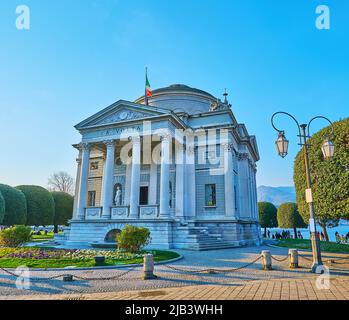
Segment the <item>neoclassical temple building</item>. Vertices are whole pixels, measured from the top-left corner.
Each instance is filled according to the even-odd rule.
[[[151,248],[181,248],[198,250],[260,244],[261,239],[257,204],[256,181],[256,162],[260,159],[255,136],[249,134],[244,124],[237,123],[225,93],[224,102],[204,91],[184,85],[172,85],[154,91],[147,104],[143,96],[133,102],[120,100],[78,124],[76,128],[82,136],[81,142],[73,146],[79,151],[75,194],[74,214],[65,236],[69,243],[86,243],[97,246],[107,242],[115,242],[115,235],[127,224],[146,227],[151,230]]]

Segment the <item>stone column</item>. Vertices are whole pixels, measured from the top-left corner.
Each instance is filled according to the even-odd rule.
[[[232,145],[228,143],[223,146],[224,158],[224,174],[225,196],[225,215],[231,217],[231,216],[235,216],[235,205],[234,186],[234,182],[233,159],[233,152],[232,154],[233,149]]]
[[[81,150],[79,150],[79,156],[76,160],[77,164],[77,171],[75,185],[74,199],[73,212],[73,219],[76,219],[78,216],[78,210],[77,212],[79,197],[80,180],[81,172]]]
[[[136,219],[140,216],[138,211],[139,206],[140,186],[140,173],[141,151],[141,142],[140,137],[132,137],[132,165],[130,195],[130,217]]]
[[[80,220],[84,220],[85,218],[85,209],[87,205],[88,180],[89,170],[89,166],[90,148],[89,144],[85,143],[82,143],[81,146],[82,150],[82,154],[81,171],[80,180],[79,195],[77,208],[78,214],[78,219]]]
[[[256,176],[256,169],[254,166],[252,169],[252,184],[254,196],[253,202],[254,206],[254,216],[257,222],[259,220],[258,207],[258,198],[257,193]]]
[[[186,151],[185,182],[185,196],[184,194],[185,201],[185,216],[190,219],[196,217],[196,181],[195,158],[195,143],[194,136],[186,136]]]
[[[240,208],[240,217],[243,218],[248,218],[249,216],[249,191],[248,170],[248,154],[246,153],[239,153],[238,155],[239,179],[239,190],[240,202],[239,200]]]
[[[170,218],[170,210],[169,206],[170,196],[169,192],[170,192],[169,188],[170,168],[170,149],[172,138],[168,135],[163,137],[162,136],[161,147],[161,161],[160,184],[160,207],[159,216],[162,218]]]
[[[149,191],[149,204],[152,205],[156,205],[157,203],[157,164],[156,164],[152,162],[150,166],[150,172]]]
[[[126,166],[126,170],[125,187],[124,204],[125,206],[129,206],[130,204],[131,181],[132,165],[133,164],[127,164]]]
[[[178,217],[183,218],[184,216],[184,164],[184,156],[183,152],[184,152],[183,144],[181,143],[177,143],[176,146],[176,153],[175,157],[176,161],[176,200],[175,207],[176,217]]]
[[[104,166],[103,178],[102,195],[102,219],[110,219],[111,215],[111,208],[113,204],[113,180],[114,172],[115,150],[115,146],[114,141],[110,140],[105,142],[106,148],[106,158]]]

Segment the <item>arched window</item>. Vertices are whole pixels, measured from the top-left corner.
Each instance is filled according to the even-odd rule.
[[[117,242],[116,238],[117,234],[118,234],[122,231],[119,229],[112,229],[114,230],[110,230],[105,237],[104,241],[110,243],[115,243]]]

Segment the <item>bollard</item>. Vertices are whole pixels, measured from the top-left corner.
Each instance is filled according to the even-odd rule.
[[[70,282],[75,281],[73,279],[73,275],[64,275],[63,277],[63,281],[66,282]]]
[[[105,263],[105,256],[96,256],[94,257],[95,263],[95,265],[98,266],[103,266]]]
[[[261,254],[262,256],[262,260],[263,270],[272,270],[272,260],[271,256],[270,251],[266,250],[263,250]]]
[[[145,254],[144,257],[144,261],[143,268],[144,274],[143,279],[146,280],[153,279],[155,278],[154,271],[154,262],[153,255],[151,254]]]
[[[298,250],[296,249],[289,249],[290,264],[290,268],[298,268],[299,266],[298,254]]]

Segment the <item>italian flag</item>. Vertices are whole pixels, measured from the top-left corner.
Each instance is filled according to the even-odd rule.
[[[146,97],[152,97],[152,93],[150,84],[146,73],[146,85],[145,89]]]

